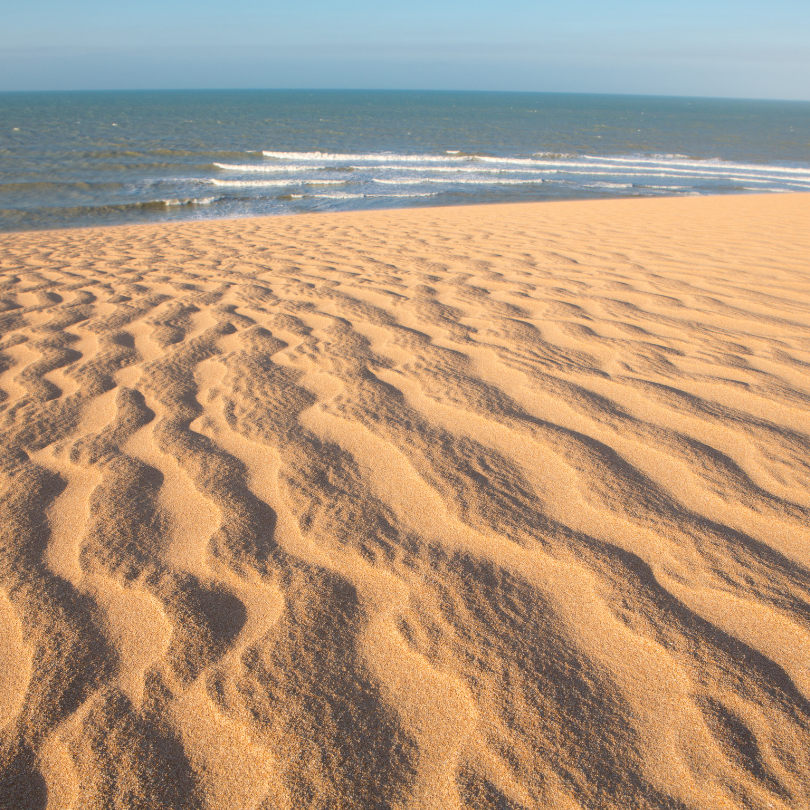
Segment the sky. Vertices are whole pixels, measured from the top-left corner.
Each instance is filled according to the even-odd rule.
[[[615,93],[810,100],[810,2],[803,0],[684,0],[675,3],[656,0],[498,0],[291,0],[140,0],[126,3],[102,0],[0,0],[0,90],[291,88],[492,90]]]

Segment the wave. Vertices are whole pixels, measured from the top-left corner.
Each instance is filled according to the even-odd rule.
[[[443,182],[476,183],[483,185],[500,185],[538,183],[550,175],[596,176],[622,178],[671,178],[675,180],[721,180],[771,184],[781,182],[804,188],[810,187],[810,174],[806,182],[794,176],[784,177],[777,173],[765,173],[766,167],[758,173],[737,171],[733,172],[719,171],[716,167],[687,169],[651,163],[643,165],[626,164],[570,162],[558,161],[534,162],[532,168],[486,168],[476,164],[461,166],[438,165],[437,161],[430,165],[416,165],[416,160],[405,164],[382,164],[371,166],[354,165],[345,167],[353,171],[372,170],[391,172],[413,172],[417,167],[420,172],[438,174],[458,174],[472,176],[471,180],[433,180],[427,177],[418,182]],[[334,169],[328,166],[286,165],[237,165],[215,164],[220,168],[236,171],[264,173],[287,173]],[[487,174],[494,175],[509,174],[524,175],[532,173],[536,177],[513,181],[477,179],[473,176]],[[389,180],[372,178],[377,182],[412,184],[418,181],[414,179]],[[217,181],[222,184],[237,184],[252,185],[252,181]],[[274,185],[272,181],[257,181],[254,185]],[[285,180],[276,184],[289,185],[298,182],[294,180]]]
[[[674,178],[699,178],[708,177],[715,178],[748,179],[752,181],[771,182],[782,180],[786,182],[798,182],[795,180],[781,177],[777,174],[734,174],[705,170],[670,169],[664,166],[636,167],[615,167],[610,164],[607,165],[557,162],[552,164],[555,168],[549,169],[539,166],[530,169],[483,168],[472,165],[468,167],[452,167],[430,166],[419,167],[420,171],[438,173],[479,174],[524,174],[540,172],[545,175],[556,174],[600,175],[621,177],[644,176],[670,176]],[[414,167],[410,165],[387,164],[374,167],[381,170],[392,171],[413,171]],[[571,166],[580,167],[589,167],[589,171],[567,168]],[[351,167],[356,169],[364,167]]]
[[[575,160],[529,161],[524,165],[531,165],[536,171],[545,171],[547,167],[555,167],[555,171],[568,171],[572,169],[588,169],[582,174],[592,174],[596,170],[610,170],[617,175],[646,174],[681,176],[714,176],[719,177],[734,176],[770,178],[776,180],[789,179],[781,176],[786,173],[805,176],[810,180],[810,169],[777,167],[770,165],[756,166],[752,164],[727,164],[706,162],[696,166],[697,161],[677,161],[670,163],[659,161],[636,159],[600,158],[589,158],[585,157]]]
[[[786,184],[804,186],[810,184],[810,178],[806,181],[802,181],[767,175],[755,176],[743,174],[694,172],[690,173],[682,170],[664,171],[611,171],[603,166],[600,170],[584,171],[577,170],[557,169],[549,170],[543,174],[548,175],[585,176],[606,176],[620,178],[636,177],[641,178],[669,177],[675,180],[699,179],[708,180],[737,180],[749,182],[763,182],[767,183],[782,182]]]
[[[299,170],[310,171],[329,168],[325,166],[313,166],[311,165],[297,166],[270,164],[232,164],[214,163],[213,165],[218,168],[229,171],[272,173],[289,172]]]
[[[249,173],[279,173],[308,172],[320,170],[334,171],[337,167],[324,165],[268,164],[228,164],[214,163],[217,168],[229,171]],[[432,165],[418,166],[421,171],[457,173],[526,173],[524,169],[494,168],[488,168],[477,166],[473,163],[463,166],[446,166],[436,165],[439,161],[434,161]],[[416,161],[410,161],[403,164],[383,164],[367,166],[359,165],[349,165],[340,167],[341,170],[354,171],[370,170],[401,171],[414,171]]]
[[[38,217],[55,217],[99,215],[115,213],[156,210],[180,206],[199,206],[210,205],[225,199],[221,197],[203,197],[199,198],[172,198],[125,203],[115,203],[100,205],[57,206],[38,209],[34,211],[22,209],[0,209],[0,218],[8,215],[19,219],[20,215]]]
[[[701,166],[714,166],[725,169],[759,171],[775,171],[792,174],[800,174],[810,176],[810,167],[798,167],[778,166],[771,164],[736,163],[716,158],[677,159],[682,156],[641,156],[637,157],[627,156],[620,156],[610,157],[583,155],[580,159],[619,163],[649,163],[653,162],[662,163],[672,166],[683,166],[694,167],[696,163]]]
[[[194,205],[209,205],[217,202],[221,200],[221,197],[204,197],[202,198],[172,199],[157,201],[165,206]]]
[[[486,168],[473,164],[462,167],[452,166],[445,167],[433,165],[418,167],[420,171],[439,173],[470,174],[525,174],[532,170],[520,169],[498,168]],[[353,166],[349,167],[354,170],[358,170],[374,168],[378,170],[395,171],[414,171],[414,166],[410,164],[403,165],[391,164],[385,164],[372,167]]]
[[[397,193],[380,193],[376,194],[370,193],[350,193],[345,193],[304,195],[309,197],[318,198],[347,199],[372,198],[413,198],[438,196],[438,192],[415,192],[411,193],[407,192]]]
[[[635,184],[629,183],[615,183],[607,182],[598,181],[591,183],[585,183],[581,184],[585,187],[594,188],[633,188]]]
[[[444,162],[456,160],[474,160],[477,156],[467,155],[432,155],[426,154],[410,155],[391,153],[338,153],[316,152],[286,152],[262,151],[263,156],[278,159],[308,161],[359,161],[374,162],[396,160],[402,162]]]
[[[341,199],[345,200],[354,199],[379,198],[379,199],[398,198],[414,198],[438,196],[438,192],[411,192],[371,193],[349,192],[334,192],[336,193],[304,194],[305,193],[282,195],[276,199]]]
[[[228,180],[215,179],[213,178],[206,181],[212,185],[219,186],[242,187],[282,187],[296,185],[343,185],[349,182],[348,180],[295,179],[261,180],[242,180],[238,179]]]
[[[401,192],[403,193],[367,194],[363,196],[371,198],[408,198],[429,197],[438,196],[438,192]]]
[[[428,183],[433,184],[458,184],[481,185],[513,185],[540,184],[544,182],[543,178],[520,179],[506,179],[500,180],[464,178],[432,178],[409,178],[393,179],[373,178],[373,182],[384,184],[397,185],[419,185]]]
[[[231,181],[215,179],[206,180],[208,184],[220,187],[285,187],[295,185],[299,185],[304,181],[285,179],[256,181],[235,179]]]
[[[777,181],[800,177],[810,179],[810,167],[788,166],[734,162],[711,158],[703,159],[690,159],[683,156],[619,156],[569,155],[557,153],[537,153],[532,158],[466,154],[419,154],[377,153],[284,152],[264,150],[262,154],[267,157],[291,162],[280,164],[215,164],[220,168],[243,171],[272,172],[309,170],[335,168],[329,165],[339,162],[369,164],[349,167],[355,169],[374,167],[391,171],[407,170],[415,164],[420,164],[424,171],[493,172],[547,171],[549,167],[560,169],[610,170],[619,174],[650,174],[678,176],[711,177],[739,176]]]
[[[312,194],[300,195],[302,197],[321,199],[361,199],[366,197],[367,195],[360,193],[339,192],[335,193]]]
[[[590,175],[599,174],[610,175],[619,177],[642,176],[656,176],[678,178],[692,178],[743,179],[773,181],[796,182],[793,178],[788,178],[775,174],[728,172],[721,172],[697,169],[691,170],[661,166],[616,168],[609,165],[594,165],[592,167],[583,166],[589,170],[581,171],[564,167],[552,170],[548,173],[556,173]],[[584,164],[575,164],[580,168]],[[807,182],[810,182],[809,174]]]

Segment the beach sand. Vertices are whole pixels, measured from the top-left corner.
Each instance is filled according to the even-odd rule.
[[[810,793],[810,194],[553,203],[387,211],[5,234],[0,242],[0,808],[59,810],[202,808],[213,810],[608,810],[614,808],[808,808]]]

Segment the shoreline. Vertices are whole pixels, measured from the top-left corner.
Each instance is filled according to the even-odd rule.
[[[521,202],[474,203],[455,205],[431,205],[360,210],[301,212],[242,217],[231,217],[178,220],[158,222],[141,222],[94,225],[82,225],[14,231],[0,231],[0,238],[30,234],[59,233],[65,231],[89,231],[125,228],[157,228],[181,226],[215,226],[223,223],[283,220],[299,217],[314,218],[333,215],[362,217],[375,214],[388,215],[401,212],[444,211],[513,207],[519,209],[524,207],[541,206],[591,205],[605,203],[618,203],[629,204],[654,202],[658,200],[714,200],[782,197],[795,198],[810,197],[810,192],[773,192],[729,194],[672,195],[627,197],[599,197],[584,199],[545,200]]]

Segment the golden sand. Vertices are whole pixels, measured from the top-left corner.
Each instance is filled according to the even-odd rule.
[[[0,238],[0,807],[27,810],[542,810],[810,808],[810,194],[511,205],[341,214],[14,234]]]

